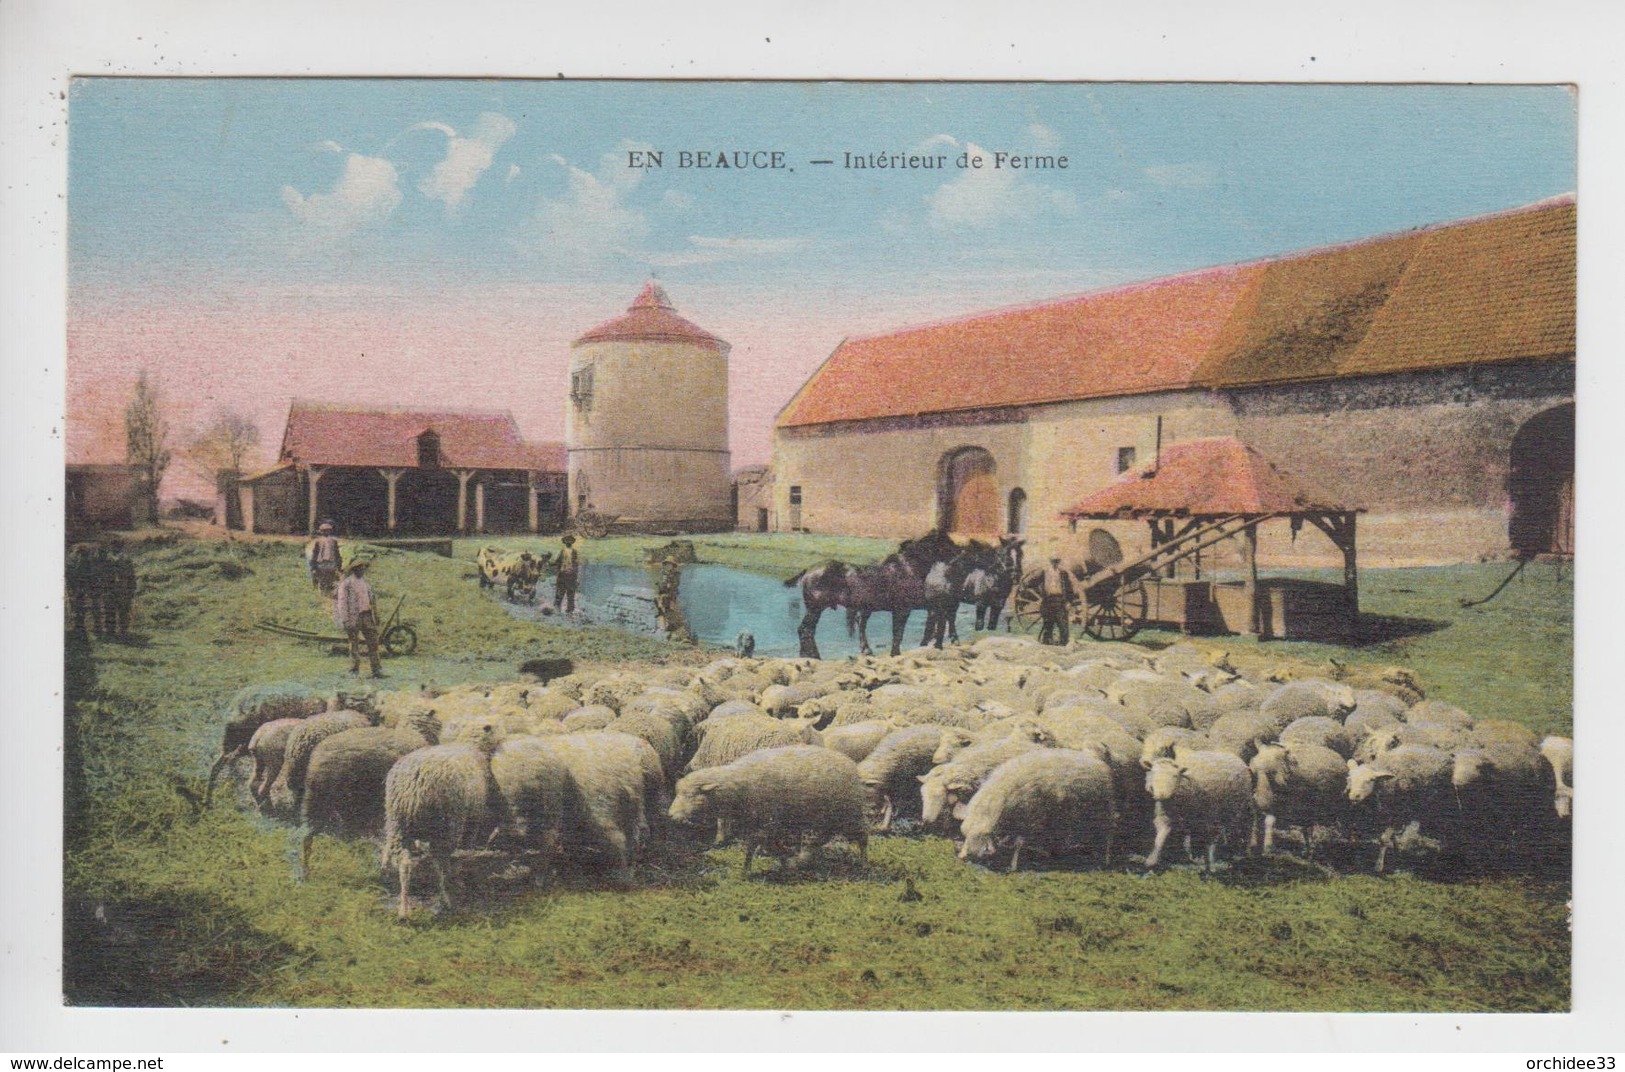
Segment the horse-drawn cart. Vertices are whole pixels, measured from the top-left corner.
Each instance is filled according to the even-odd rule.
[[[1127,562],[1116,540],[1102,528],[1089,532],[1089,557],[1078,576],[1081,598],[1072,609],[1072,621],[1098,640],[1125,640],[1149,623],[1267,636],[1351,636],[1357,632],[1359,610],[1356,553],[1356,509],[1336,505],[1304,489],[1257,452],[1231,437],[1192,440],[1167,449],[1157,462],[1130,473],[1061,514],[1075,528],[1079,520],[1148,522],[1151,539],[1149,552]],[[1310,582],[1274,582],[1262,590],[1257,573],[1257,532],[1262,523],[1289,520],[1294,534],[1306,524],[1322,531],[1343,555],[1345,576],[1341,592],[1324,583],[1309,592]],[[1240,582],[1201,581],[1201,552],[1233,538],[1240,540]],[[1012,621],[1030,630],[1039,620],[1040,595],[1028,579],[1016,588]],[[1174,581],[1175,565],[1194,558],[1195,582]]]

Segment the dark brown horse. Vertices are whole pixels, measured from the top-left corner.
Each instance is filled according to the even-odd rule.
[[[872,654],[866,635],[867,618],[875,611],[888,611],[892,616],[892,655],[900,654],[904,630],[912,610],[926,608],[926,579],[933,565],[953,560],[962,550],[944,533],[935,529],[922,538],[904,541],[896,552],[873,566],[857,567],[835,561],[804,571],[785,581],[786,587],[800,584],[805,612],[798,628],[801,657],[820,658],[815,633],[823,611],[837,607],[846,607],[849,627],[856,625],[862,654]]]

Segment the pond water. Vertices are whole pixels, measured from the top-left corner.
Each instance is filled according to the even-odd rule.
[[[679,601],[693,631],[703,645],[732,647],[741,630],[755,635],[757,656],[795,656],[800,648],[796,629],[804,612],[799,587],[788,587],[773,577],[717,565],[691,564],[682,566]],[[544,579],[535,605],[504,603],[514,615],[555,625],[604,625],[650,635],[656,632],[653,599],[655,572],[646,569],[589,562],[583,567],[578,592],[578,616],[573,620],[551,613],[552,580]],[[857,638],[847,636],[844,611],[838,609],[822,615],[816,637],[823,657],[838,658],[858,654]],[[891,615],[881,611],[872,615],[867,628],[871,646],[883,655],[890,647]],[[924,611],[910,616],[903,647],[918,647],[924,626]],[[968,637],[974,626],[974,608],[962,605],[958,621],[959,634]]]

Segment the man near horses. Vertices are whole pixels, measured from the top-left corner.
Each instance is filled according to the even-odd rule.
[[[352,674],[359,674],[360,646],[364,641],[373,678],[383,678],[379,654],[379,636],[373,592],[365,577],[369,561],[363,558],[352,561],[343,579],[337,584],[334,594],[333,616],[336,625],[345,632],[348,642]]]
[[[307,566],[314,587],[326,595],[332,594],[339,581],[342,570],[342,557],[332,522],[325,520],[318,526],[318,534],[306,548]]]
[[[1069,610],[1076,597],[1075,590],[1070,573],[1065,569],[1060,555],[1052,555],[1046,567],[1029,579],[1039,591],[1041,622],[1040,643],[1064,646],[1069,643]]]
[[[554,602],[555,610],[573,614],[575,610],[575,604],[580,565],[580,555],[575,547],[576,539],[573,535],[565,535],[562,539],[563,547],[558,556],[558,566],[555,583]]]
[[[697,640],[688,625],[679,603],[678,596],[681,575],[679,562],[671,556],[662,561],[661,573],[655,589],[655,601],[657,624],[674,641],[691,644],[696,644]]]

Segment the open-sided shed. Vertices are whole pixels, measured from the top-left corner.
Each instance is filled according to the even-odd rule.
[[[1160,452],[1160,456],[1060,513],[1076,530],[1078,520],[1145,520],[1150,527],[1151,551],[1137,560],[1114,564],[1086,578],[1091,590],[1104,591],[1153,576],[1173,564],[1231,537],[1240,537],[1244,572],[1239,594],[1242,610],[1236,631],[1249,635],[1287,635],[1278,613],[1271,617],[1273,628],[1261,628],[1257,555],[1257,527],[1267,521],[1286,520],[1297,532],[1306,522],[1323,532],[1343,554],[1344,568],[1342,631],[1350,634],[1358,620],[1357,507],[1337,504],[1303,486],[1254,449],[1234,437],[1212,437],[1173,444]],[[1150,618],[1189,626],[1196,612],[1184,609],[1203,598],[1217,607],[1224,594],[1207,587],[1181,586],[1180,595],[1185,598],[1176,614],[1150,610]]]

